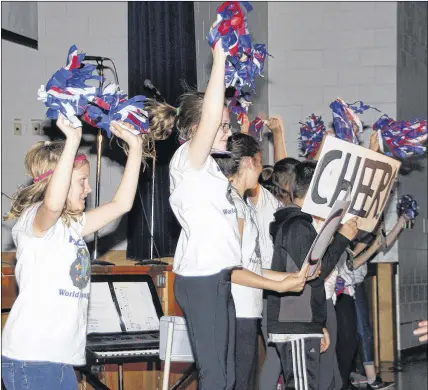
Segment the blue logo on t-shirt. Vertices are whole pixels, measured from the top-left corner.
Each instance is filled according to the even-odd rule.
[[[86,244],[83,239],[75,240],[71,235],[68,242],[73,243],[76,249],[76,259],[71,265],[69,274],[71,278],[73,285],[81,290],[86,287],[90,279],[90,258],[89,253],[87,249]]]

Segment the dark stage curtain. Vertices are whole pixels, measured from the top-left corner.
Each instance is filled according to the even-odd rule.
[[[170,104],[175,105],[182,92],[181,81],[185,80],[189,85],[197,85],[197,82],[194,13],[193,2],[170,2],[156,1],[135,2],[128,2],[128,66],[129,96],[141,94],[152,97],[143,87],[145,79],[150,79]],[[155,173],[154,194],[154,241],[158,250],[153,249],[153,258],[170,256],[174,254],[180,230],[169,204],[169,161],[179,145],[176,135],[167,140],[156,143],[157,156]],[[150,235],[152,200],[152,161],[148,161],[149,165],[140,175],[139,184],[134,204],[128,219],[128,236],[127,258],[141,260],[150,259]]]

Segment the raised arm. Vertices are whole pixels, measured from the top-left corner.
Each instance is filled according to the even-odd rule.
[[[284,138],[284,128],[282,120],[278,117],[274,116],[267,121],[267,127],[271,130],[273,138],[274,150],[274,163],[275,163],[287,157],[287,155]]]
[[[98,230],[127,212],[129,212],[132,207],[134,200],[140,172],[142,149],[142,138],[133,134],[129,131],[123,128],[118,124],[113,122],[110,129],[114,135],[124,140],[129,145],[129,152],[127,161],[122,179],[114,198],[109,202],[97,208],[91,210],[86,213],[86,221],[82,233],[83,237]],[[121,126],[132,127],[123,122]]]
[[[242,120],[242,124],[240,126],[240,132],[243,134],[247,134],[248,136],[249,126],[250,124],[249,119],[247,114],[244,114]]]
[[[314,161],[318,161],[321,153],[322,151],[323,146],[326,140],[327,136],[335,136],[335,134],[333,129],[328,129],[324,134],[321,144],[316,153],[316,154],[313,159]]]
[[[225,62],[227,55],[223,49],[220,39],[215,46],[213,53],[213,64],[209,82],[205,93],[200,122],[194,136],[190,141],[189,148],[189,160],[193,168],[198,169],[204,164],[209,155],[217,132],[221,124],[225,98],[225,86],[224,82],[225,74]]]
[[[66,138],[64,150],[50,179],[43,202],[37,211],[33,224],[33,233],[38,237],[43,237],[46,233],[57,221],[62,214],[69,190],[71,181],[75,157],[80,143],[82,132],[82,128],[74,128],[68,125],[64,116],[60,113],[56,123],[59,129],[65,134]]]
[[[387,235],[386,240],[386,249],[390,247],[391,245],[396,239],[403,229],[405,224],[410,220],[404,215],[403,215],[401,216],[400,216],[393,228]]]
[[[371,134],[369,144],[369,149],[376,152],[380,152],[380,148],[378,135],[377,131],[375,131]]]

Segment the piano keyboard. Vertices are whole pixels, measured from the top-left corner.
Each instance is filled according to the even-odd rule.
[[[144,350],[140,350],[118,351],[94,351],[94,354],[98,357],[102,358],[115,357],[129,357],[151,355],[158,355],[159,353],[159,349],[146,349]]]

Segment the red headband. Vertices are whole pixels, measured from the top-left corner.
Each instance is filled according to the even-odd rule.
[[[33,179],[33,183],[36,183],[46,178],[51,175],[54,171],[52,170],[48,170],[48,171],[38,176]],[[79,161],[88,161],[87,158],[84,154],[78,156],[74,159],[74,163],[78,162]]]

